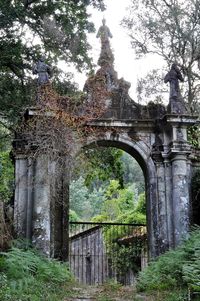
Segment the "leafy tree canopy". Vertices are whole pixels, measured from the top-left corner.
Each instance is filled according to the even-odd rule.
[[[77,218],[80,220],[84,220],[88,221],[89,220],[94,216],[98,214],[100,214],[103,201],[104,201],[104,189],[99,187],[98,191],[95,187],[91,192],[85,185],[85,182],[83,177],[81,176],[77,179],[72,181],[70,185],[70,220],[72,221],[76,221],[75,218]]]
[[[62,0],[58,1],[42,0],[0,0],[0,75],[0,87],[1,93],[0,97],[1,109],[0,114],[7,117],[16,117],[22,106],[27,103],[30,99],[32,83],[31,76],[33,63],[36,62],[41,55],[45,54],[49,63],[55,62],[59,59],[75,63],[78,68],[87,68],[91,66],[91,62],[88,56],[87,52],[90,46],[88,45],[86,34],[94,31],[94,25],[88,19],[87,6],[92,5],[99,9],[104,9],[103,0]]]
[[[119,181],[115,180],[111,180],[110,183],[105,192],[105,198],[103,204],[102,202],[101,214],[96,216],[91,220],[98,222],[107,221],[111,221],[127,223],[146,223],[146,202],[144,193],[139,196],[138,202],[135,197],[134,192],[130,186],[122,189],[120,189]]]
[[[138,193],[139,194],[145,191],[145,184],[144,175],[142,170],[140,166],[136,160],[126,152],[122,152],[121,160],[122,162],[123,177],[124,185],[129,185],[134,183],[136,189]]]
[[[146,210],[144,193],[145,189],[144,184],[144,178],[143,173],[138,163],[128,154],[121,150],[112,147],[108,148],[104,147],[98,148],[86,149],[84,153],[80,155],[77,161],[70,187],[70,208],[76,212],[80,218],[85,220],[93,218],[97,221],[118,220],[121,222],[127,221],[128,222],[145,223]],[[137,217],[135,212],[135,211],[137,211]]]
[[[112,147],[99,147],[97,148],[87,148],[80,156],[77,161],[74,172],[74,179],[81,174],[84,177],[86,186],[93,189],[94,187],[99,188],[102,184],[105,181],[109,182],[110,179],[117,179],[119,182],[122,188],[124,183],[123,175],[124,171],[123,170],[123,163],[121,159],[123,151]]]

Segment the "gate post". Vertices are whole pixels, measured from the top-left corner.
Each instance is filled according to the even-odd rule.
[[[68,260],[68,202],[69,196],[68,185],[69,187],[68,177],[65,171],[63,171],[64,167],[59,166],[56,162],[52,162],[46,155],[41,155],[34,159],[28,158],[24,155],[15,155],[15,188],[14,211],[14,225],[16,236],[19,238],[24,238],[29,240],[35,246],[48,256],[58,258],[64,260]]]
[[[15,188],[14,211],[14,227],[17,238],[26,238],[45,254],[49,257],[55,257],[64,260],[68,260],[68,213],[69,191],[69,170],[66,169],[66,163],[60,164],[60,161],[64,162],[68,159],[63,156],[56,161],[47,154],[41,152],[34,156],[31,147],[28,148],[28,133],[26,136],[19,133],[15,138],[13,145],[13,154],[15,161]],[[33,117],[28,110],[27,119]],[[38,116],[36,111],[35,115]]]
[[[166,115],[164,119],[165,123],[164,138],[164,150],[162,154],[164,159],[167,163],[166,174],[169,178],[170,173],[169,164],[171,165],[171,194],[166,185],[166,195],[168,199],[169,209],[169,213],[171,213],[168,219],[168,224],[171,224],[169,234],[173,239],[169,246],[171,247],[175,247],[180,244],[181,241],[187,237],[189,231],[190,221],[190,175],[188,171],[188,166],[190,163],[189,155],[191,154],[191,147],[188,142],[187,137],[187,127],[195,124],[197,120],[197,116],[183,115],[178,115],[174,114],[172,115]],[[170,217],[171,223],[169,220]]]

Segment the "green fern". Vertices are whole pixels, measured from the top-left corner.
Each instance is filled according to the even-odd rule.
[[[196,292],[200,292],[200,227],[195,227],[192,231],[188,240],[187,240],[180,246],[175,250],[171,250],[167,252],[163,255],[159,257],[156,261],[150,263],[150,265],[143,271],[139,275],[137,286],[139,290],[143,291],[150,290],[167,290],[176,289],[180,287],[185,288],[189,287]]]
[[[0,301],[7,301],[55,301],[62,300],[62,298],[58,299],[62,292],[60,288],[64,286],[72,280],[72,278],[67,265],[56,261],[48,259],[33,249],[21,249],[14,247],[7,253],[1,253],[0,262]]]

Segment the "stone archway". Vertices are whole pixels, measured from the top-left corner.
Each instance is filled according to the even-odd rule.
[[[170,96],[168,108],[160,104],[149,103],[148,105],[139,105],[131,99],[128,93],[130,84],[122,78],[118,79],[113,65],[114,59],[110,46],[109,37],[105,36],[102,44],[99,62],[100,69],[86,81],[84,89],[87,96],[85,101],[86,105],[85,110],[80,109],[77,116],[81,117],[87,114],[88,107],[96,108],[102,114],[93,116],[85,125],[92,129],[93,135],[88,135],[84,145],[77,141],[76,152],[86,145],[93,144],[115,146],[125,150],[137,160],[143,169],[146,181],[147,203],[147,214],[150,256],[155,257],[167,250],[176,246],[187,236],[190,223],[190,184],[192,168],[192,149],[188,142],[187,133],[187,128],[197,122],[197,117],[189,115],[180,94]],[[65,260],[67,255],[68,223],[66,217],[69,204],[65,204],[68,194],[67,190],[70,171],[66,168],[57,173],[60,167],[58,162],[52,161],[45,152],[40,154],[33,159],[29,155],[26,148],[26,143],[29,137],[19,133],[14,142],[15,172],[15,191],[14,214],[15,229],[18,237],[25,237],[29,239],[48,256],[57,257]],[[40,119],[43,115],[47,120],[54,118],[54,112],[40,111],[37,106],[26,110],[26,122],[32,118]],[[59,110],[69,106],[69,99],[64,103],[58,98],[59,106],[56,106]],[[46,101],[43,105],[49,108],[50,101],[47,94]],[[102,129],[101,136],[95,133],[95,129]],[[37,126],[32,134],[37,134]],[[38,146],[33,144],[33,148]]]
[[[142,143],[138,141],[133,141],[130,137],[126,137],[126,135],[120,135],[114,136],[108,131],[105,136],[97,139],[93,138],[89,138],[87,143],[83,147],[87,147],[98,148],[99,146],[108,147],[114,147],[123,150],[132,156],[139,164],[143,172],[145,181],[146,198],[147,210],[147,232],[149,233],[148,237],[148,241],[149,249],[150,256],[154,257],[160,254],[161,250],[157,249],[155,242],[158,240],[159,226],[158,218],[156,210],[151,209],[154,205],[154,199],[156,199],[157,187],[157,182],[155,181],[156,177],[156,171],[154,163],[149,155],[149,154]],[[163,246],[164,249],[169,247]]]
[[[189,229],[190,215],[190,194],[191,162],[190,157],[191,149],[186,139],[186,126],[194,123],[195,119],[188,116],[165,115],[159,121],[161,129],[159,135],[162,147],[158,143],[157,121],[152,119],[146,120],[97,120],[90,124],[91,127],[103,127],[103,134],[101,136],[90,135],[84,145],[79,144],[77,152],[83,147],[87,145],[115,146],[126,151],[136,159],[143,170],[146,182],[147,206],[147,216],[150,256],[155,257],[167,250],[176,246],[180,243],[181,239],[186,237]],[[47,255],[64,259],[67,258],[67,246],[68,228],[67,221],[63,218],[68,214],[63,202],[68,197],[68,180],[67,175],[63,173],[58,177],[54,177],[57,168],[56,163],[50,161],[48,157],[44,154],[34,159],[34,163],[25,153],[18,140],[15,146],[16,185],[15,196],[15,228],[18,235],[29,239]],[[178,135],[180,128],[185,139],[181,139]],[[27,113],[32,116],[33,110]],[[59,195],[59,203],[55,197]],[[36,110],[33,114],[39,114]]]

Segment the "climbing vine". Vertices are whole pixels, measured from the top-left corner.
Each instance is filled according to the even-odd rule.
[[[90,99],[83,93],[79,94],[79,96],[75,98],[66,96],[61,96],[55,91],[50,83],[38,87],[37,96],[37,103],[35,107],[29,109],[29,113],[24,115],[22,123],[19,126],[17,130],[17,138],[22,139],[25,144],[24,151],[37,157],[40,154],[47,154],[54,159],[59,160],[65,156],[72,157],[77,144],[83,143],[89,134],[103,132],[98,128],[93,129],[89,124],[92,120],[97,119],[106,111],[105,100],[109,93],[103,87],[105,86],[101,83],[104,81],[103,76],[101,81],[95,84],[95,99],[98,98],[98,102],[94,101],[94,98]]]

